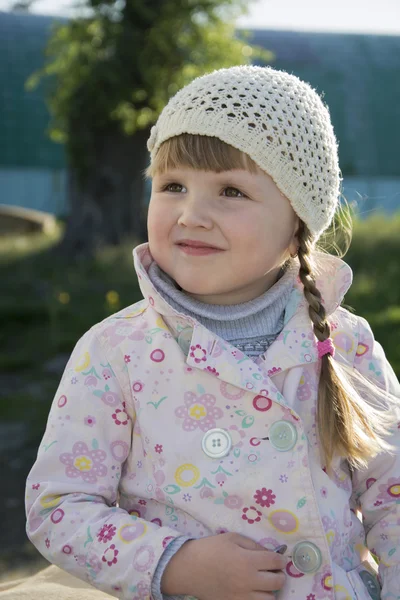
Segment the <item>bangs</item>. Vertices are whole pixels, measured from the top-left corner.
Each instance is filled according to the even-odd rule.
[[[199,170],[219,172],[237,169],[245,169],[255,174],[259,169],[255,162],[245,153],[239,150],[215,137],[187,134],[186,133],[170,138],[162,143],[152,163],[145,171],[146,176],[153,177],[157,174],[162,174],[168,170],[184,167]]]

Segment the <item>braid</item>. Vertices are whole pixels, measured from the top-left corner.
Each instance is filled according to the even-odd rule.
[[[387,452],[388,445],[383,438],[386,433],[382,415],[362,398],[351,382],[352,378],[357,380],[357,384],[372,398],[377,396],[370,383],[352,370],[347,371],[344,366],[340,366],[331,355],[327,354],[321,358],[321,369],[319,381],[317,412],[318,432],[327,471],[330,471],[333,455],[338,454],[347,459],[351,466],[364,466],[368,458],[374,456],[384,448]],[[330,337],[331,330],[322,301],[321,293],[318,289],[313,275],[312,248],[312,239],[307,227],[302,221],[298,233],[299,248],[298,255],[300,265],[299,276],[304,288],[304,294],[309,306],[309,315],[313,325],[314,334],[319,341],[324,341]]]

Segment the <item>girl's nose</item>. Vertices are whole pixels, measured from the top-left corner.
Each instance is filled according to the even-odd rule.
[[[193,195],[187,196],[180,206],[180,213],[178,221],[178,224],[189,228],[200,227],[211,229],[213,225],[213,221],[211,215],[209,206],[203,194]]]

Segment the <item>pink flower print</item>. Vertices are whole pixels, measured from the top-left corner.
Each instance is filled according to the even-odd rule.
[[[253,524],[256,522],[260,522],[262,515],[262,514],[256,507],[252,506],[251,507],[247,507],[243,509],[242,519],[247,521],[249,524]]]
[[[84,420],[84,424],[91,427],[96,423],[96,420],[94,416],[88,415]]]
[[[117,563],[117,557],[119,553],[120,552],[116,549],[115,544],[113,544],[107,548],[104,553],[102,557],[102,561],[107,563],[107,564],[110,568],[112,565]]]
[[[203,498],[213,497],[214,495],[213,490],[207,487],[203,487],[200,491],[200,497]]]
[[[219,372],[217,372],[215,368],[209,366],[204,369],[206,371],[207,371],[213,375],[215,375],[217,377],[219,376]]]
[[[112,376],[112,374],[109,368],[104,368],[102,372],[103,378],[106,380],[110,379]]]
[[[156,444],[155,447],[155,452],[159,454],[161,454],[163,451],[163,446],[159,444]]]
[[[123,340],[131,334],[133,330],[133,326],[125,321],[119,321],[106,329],[105,329],[104,333],[105,337],[107,337],[110,344],[113,348],[120,344]]]
[[[277,374],[277,373],[281,372],[282,369],[280,367],[276,367],[274,366],[273,368],[268,370],[268,376],[270,377]]]
[[[184,395],[184,405],[179,406],[175,411],[176,416],[184,419],[183,424],[183,429],[186,431],[193,431],[198,428],[205,432],[212,428],[216,427],[216,419],[222,418],[223,412],[221,408],[215,406],[216,400],[215,396],[210,394],[204,394],[199,397],[192,392],[186,392]]]
[[[144,385],[139,379],[132,384],[132,388],[135,393],[138,393],[142,391],[144,387]]]
[[[273,504],[275,504],[275,500],[276,496],[272,491],[273,490],[269,489],[267,490],[265,487],[260,490],[256,490],[256,492],[253,496],[257,504],[258,504],[263,507],[269,507]]]
[[[124,358],[124,362],[126,363],[130,363],[131,359],[132,358],[128,355],[125,355]]]
[[[400,478],[395,477],[389,479],[386,484],[379,485],[379,492],[377,499],[383,500],[383,504],[391,503],[395,500],[400,500]]]
[[[62,547],[62,552],[67,555],[68,555],[72,554],[73,550],[73,548],[68,544],[67,544]]]
[[[308,594],[306,598],[306,600],[316,600],[315,595],[313,594]]]
[[[297,392],[297,399],[300,401],[306,401],[310,399],[312,395],[311,383],[311,379],[309,374],[307,370],[304,370],[302,375],[300,379],[299,386]]]
[[[313,584],[312,591],[315,595],[315,599],[325,599],[327,595],[327,591],[332,591],[332,574],[329,566],[325,566],[322,571],[318,571],[315,575]]]
[[[123,409],[116,409],[114,413],[113,412],[112,417],[114,420],[116,425],[127,425],[130,418],[126,411],[126,403],[122,402]]]
[[[243,501],[239,496],[235,495],[229,495],[225,497],[224,502],[224,506],[231,509],[240,509],[243,505]]]
[[[191,346],[190,351],[191,349],[190,356],[190,357],[194,358],[195,362],[199,363],[203,361],[205,362],[207,360],[206,357],[206,350],[203,348],[198,344],[195,345],[197,346]]]
[[[106,459],[106,452],[102,450],[89,450],[88,446],[83,442],[76,442],[72,449],[72,453],[64,453],[60,455],[59,459],[66,467],[66,475],[71,478],[77,478],[82,477],[83,481],[96,484],[98,477],[104,477],[107,473],[107,468],[104,464],[100,464]]]
[[[32,484],[32,489],[37,490],[39,489],[40,485],[41,484]]]
[[[374,502],[374,506],[378,507],[378,506],[382,505],[382,501],[380,500],[378,500]]]
[[[97,538],[99,542],[108,543],[106,542],[111,541],[114,536],[116,531],[116,527],[114,525],[110,524],[105,524],[100,530],[97,535]]]
[[[107,405],[113,407],[117,406],[121,403],[120,402],[119,396],[115,393],[110,391],[106,391],[101,395],[101,400]]]
[[[137,502],[142,505],[146,505],[147,504],[146,500],[142,499],[141,499]]]
[[[87,375],[84,381],[84,385],[87,387],[91,388],[92,387],[96,387],[98,382],[97,378],[93,375]]]
[[[47,538],[46,537],[45,544],[48,549],[50,546],[50,540]]]
[[[194,374],[195,370],[191,367],[186,364],[185,364],[183,368],[185,374],[188,375]]]
[[[224,484],[227,478],[227,476],[223,473],[219,472],[221,473],[217,473],[215,477],[215,480],[220,487],[222,487]]]

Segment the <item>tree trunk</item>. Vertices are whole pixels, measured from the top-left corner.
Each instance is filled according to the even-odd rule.
[[[95,145],[95,156],[84,184],[79,186],[77,172],[70,168],[68,175],[68,195],[70,210],[65,236],[60,246],[61,254],[71,257],[90,256],[99,248],[108,245],[118,245],[127,239],[139,241],[147,240],[146,223],[146,207],[144,201],[145,183],[143,172],[147,165],[148,159],[146,144],[150,129],[140,130],[130,137],[115,129],[98,138]]]

